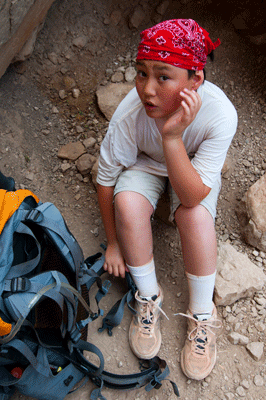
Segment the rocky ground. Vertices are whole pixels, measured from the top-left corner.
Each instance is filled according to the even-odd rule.
[[[97,106],[96,91],[99,86],[125,79],[125,71],[134,64],[140,30],[163,19],[186,17],[194,18],[210,32],[213,39],[220,38],[223,44],[217,49],[215,63],[207,62],[207,78],[223,89],[237,109],[239,118],[238,129],[229,151],[228,171],[223,175],[223,186],[219,200],[216,223],[218,241],[230,243],[239,252],[246,254],[261,270],[266,271],[266,254],[243,242],[241,230],[235,211],[246,190],[266,172],[266,152],[265,129],[266,106],[265,58],[263,46],[257,47],[244,36],[239,35],[231,22],[248,0],[228,12],[225,3],[200,0],[196,2],[181,1],[163,2],[142,1],[120,2],[69,0],[55,1],[37,41],[34,53],[27,62],[12,66],[0,80],[0,168],[5,174],[14,176],[18,188],[29,188],[37,194],[42,201],[51,201],[59,208],[87,256],[98,251],[105,238],[96,198],[96,192],[90,174],[82,175],[77,169],[74,161],[64,161],[58,157],[58,152],[66,143],[87,140],[88,152],[97,159],[100,144],[106,132],[108,121]],[[211,375],[202,382],[189,381],[181,372],[179,358],[184,341],[186,322],[172,314],[186,311],[188,297],[178,237],[174,227],[168,225],[156,218],[153,224],[156,263],[158,268],[158,278],[166,293],[164,309],[171,320],[164,320],[162,329],[163,341],[160,356],[168,361],[172,378],[179,387],[182,399],[193,400],[210,399],[232,400],[240,398],[256,400],[265,398],[266,375],[265,354],[262,347],[265,340],[266,316],[266,292],[262,290],[229,306],[217,308],[224,324],[218,340],[218,355],[217,364]],[[138,371],[137,361],[128,348],[126,332],[131,316],[126,312],[124,321],[111,338],[105,334],[97,334],[95,326],[90,327],[89,336],[94,343],[98,343],[105,356],[107,370],[122,373]],[[108,399],[120,400],[175,399],[170,383],[166,381],[161,389],[147,394],[143,388],[132,392],[121,392],[104,389],[103,394]],[[105,310],[126,290],[124,281],[111,278],[113,285],[104,305]],[[70,395],[69,399],[87,399],[92,387],[88,384],[80,390]],[[26,397],[17,393],[12,400]]]

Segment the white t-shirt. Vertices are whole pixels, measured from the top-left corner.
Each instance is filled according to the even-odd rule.
[[[110,122],[108,130],[101,146],[97,182],[104,186],[114,186],[119,175],[123,169],[135,169],[162,176],[168,176],[162,145],[162,139],[154,119],[148,117],[137,93],[136,88],[130,91],[117,108]],[[220,88],[206,80],[197,91],[201,97],[202,105],[195,119],[185,130],[182,137],[184,145],[194,167],[201,177],[204,184],[211,188],[219,177],[226,157],[227,152],[237,127],[237,114],[233,105]]]

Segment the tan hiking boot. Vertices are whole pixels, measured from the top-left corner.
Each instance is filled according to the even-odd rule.
[[[136,309],[137,313],[133,316],[129,330],[129,340],[130,346],[133,352],[138,358],[145,359],[150,359],[156,356],[160,348],[161,344],[160,319],[159,313],[161,312],[165,315],[161,308],[163,299],[163,296],[161,288],[158,296],[154,296],[151,300],[142,299],[139,295],[137,291],[135,295],[136,301]]]
[[[184,373],[188,378],[196,380],[201,380],[208,376],[214,367],[216,360],[216,333],[213,332],[214,329],[221,328],[222,324],[220,320],[217,317],[217,311],[215,305],[210,319],[208,315],[204,316],[204,314],[200,315],[193,315],[189,312],[185,314],[178,313],[188,318],[187,336],[184,347],[181,353],[181,367]]]

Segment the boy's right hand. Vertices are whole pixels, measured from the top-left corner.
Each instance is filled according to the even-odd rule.
[[[128,271],[118,243],[113,243],[115,244],[111,244],[107,245],[107,249],[105,254],[105,258],[104,269],[106,271],[110,274],[112,274],[117,277],[121,276],[119,277],[125,278],[125,272]]]

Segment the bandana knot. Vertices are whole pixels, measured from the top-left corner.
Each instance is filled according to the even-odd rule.
[[[220,40],[218,39],[214,44],[210,39],[209,34],[205,29],[200,27],[197,22],[191,19],[176,19],[162,22],[141,32],[141,41],[138,50],[137,60],[145,59],[164,62],[184,69],[195,70],[202,70],[206,63],[208,54],[220,45]]]

